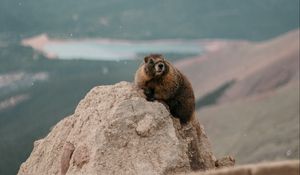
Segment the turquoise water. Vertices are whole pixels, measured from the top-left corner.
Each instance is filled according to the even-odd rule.
[[[83,41],[85,42],[71,42],[53,43],[47,44],[44,48],[46,52],[56,55],[59,59],[77,59],[100,60],[124,60],[133,59],[137,58],[137,55],[140,54],[159,53],[164,54],[168,53],[175,54],[200,54],[202,51],[200,44],[194,41],[189,41],[161,42],[163,41],[157,42],[115,42],[117,41],[107,42]]]

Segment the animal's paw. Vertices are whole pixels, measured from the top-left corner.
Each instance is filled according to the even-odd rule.
[[[170,109],[166,102],[165,102],[161,100],[156,100],[159,102],[163,104],[170,113]]]
[[[155,99],[154,97],[148,97],[147,95],[146,100],[149,101],[153,102]]]
[[[144,89],[144,94],[146,95],[146,99],[149,101],[154,101],[155,100],[154,95],[154,90],[150,89],[146,88],[148,89]]]

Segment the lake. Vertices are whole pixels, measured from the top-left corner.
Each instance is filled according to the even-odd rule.
[[[76,41],[54,42],[50,42],[43,47],[43,51],[60,59],[76,59],[99,60],[122,60],[135,59],[139,55],[143,54],[156,53],[166,54],[183,55],[197,55],[201,54],[202,50],[199,42],[193,41],[155,41],[125,41],[127,42],[121,41],[107,40],[105,41]]]

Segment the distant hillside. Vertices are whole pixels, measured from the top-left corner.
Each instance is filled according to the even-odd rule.
[[[218,156],[226,155],[232,153],[236,159],[238,164],[242,164],[268,160],[299,159],[299,29],[269,41],[257,43],[236,41],[215,41],[211,43],[207,42],[207,53],[199,57],[186,60],[178,61],[177,66],[186,73],[191,80],[198,98],[198,108],[197,115],[204,126],[211,141],[214,149]]]
[[[189,1],[177,0],[152,1],[140,0],[123,1],[123,0],[100,1],[96,0],[66,0],[62,1],[58,0],[44,1],[29,0],[23,1],[0,0],[0,34],[8,34],[12,36],[21,38],[36,35],[42,33],[48,33],[52,36],[65,38],[92,37],[97,37],[133,39],[189,38],[239,38],[253,40],[262,40],[274,37],[292,29],[299,28],[299,0],[263,0],[265,1],[257,0],[246,1],[234,0],[193,0]]]
[[[255,97],[245,100],[239,100],[235,102],[205,107],[197,111],[198,116],[205,128],[209,137],[212,141],[213,149],[218,156],[231,154],[235,157],[238,164],[250,163],[269,160],[299,159],[299,83],[292,83],[282,88],[278,89],[263,96]]]
[[[228,82],[235,81],[234,85],[225,94],[220,100],[221,101],[249,96],[271,90],[288,83],[290,81],[298,80],[299,76],[299,30],[295,30],[271,40],[263,42],[230,41],[222,40],[206,42],[207,52],[201,56],[189,59],[181,60],[175,63],[191,80],[197,97],[200,98],[214,91]],[[209,49],[213,46],[213,49]]]

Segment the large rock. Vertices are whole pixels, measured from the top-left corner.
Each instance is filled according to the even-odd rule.
[[[146,101],[141,92],[130,83],[122,82],[115,85],[109,86],[101,86],[93,88],[79,104],[76,109],[74,114],[64,119],[58,123],[46,137],[35,142],[33,150],[29,158],[22,164],[18,173],[20,175],[61,174],[83,174],[87,175],[102,174],[172,174],[179,172],[188,172],[192,170],[205,170],[215,168],[215,159],[213,155],[207,138],[203,130],[197,121],[181,126],[179,121],[172,117],[164,105],[158,102],[150,102]]]

